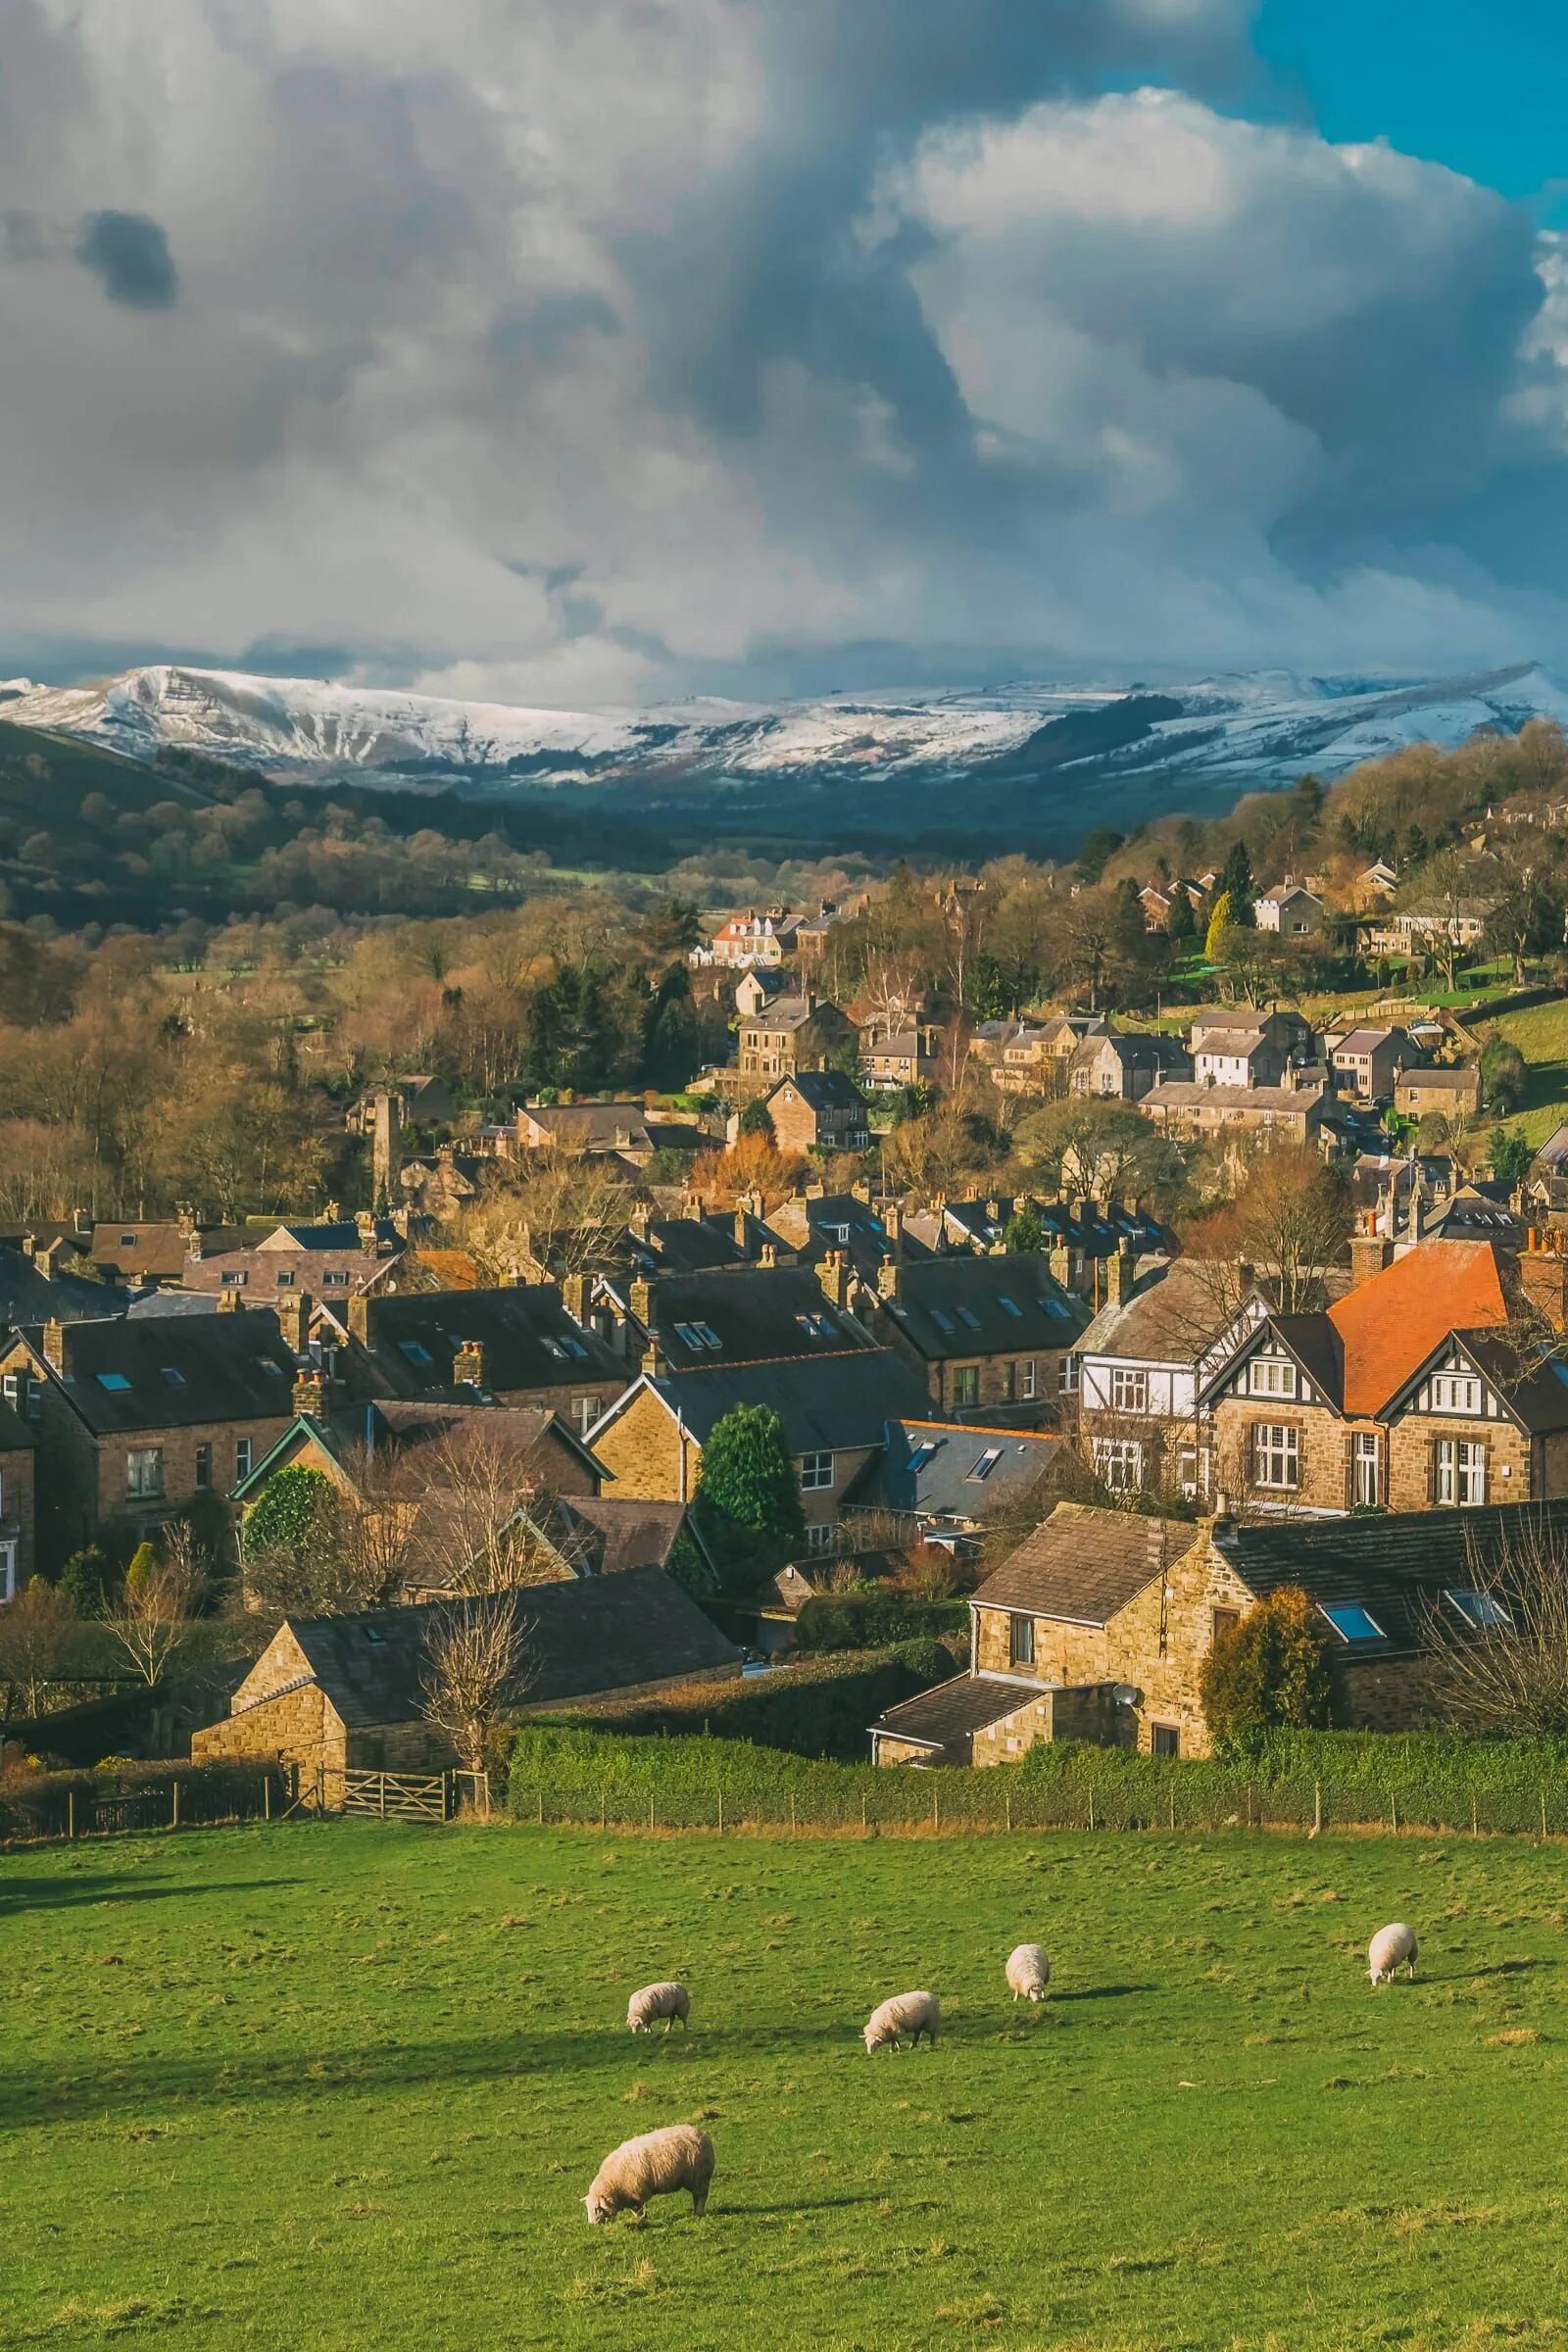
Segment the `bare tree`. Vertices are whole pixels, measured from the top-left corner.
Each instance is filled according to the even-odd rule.
[[[592,1270],[624,1255],[624,1235],[634,1197],[623,1175],[601,1158],[553,1146],[533,1151],[517,1162],[498,1162],[477,1202],[454,1218],[451,1239],[470,1254],[484,1282],[497,1285],[518,1278],[538,1280]]]
[[[477,1773],[484,1769],[487,1736],[498,1719],[520,1702],[533,1679],[527,1646],[531,1628],[512,1592],[489,1592],[436,1605],[425,1638],[425,1662],[421,1678],[421,1711],[428,1724],[450,1741],[466,1771]]]
[[[76,1644],[80,1622],[68,1594],[36,1576],[24,1587],[0,1615],[0,1684],[8,1690],[8,1713],[19,1691],[27,1716],[38,1716],[46,1707],[49,1686],[70,1661]]]
[[[1216,1329],[1238,1311],[1257,1279],[1262,1279],[1279,1311],[1297,1314],[1323,1306],[1327,1273],[1342,1258],[1350,1231],[1350,1205],[1345,1183],[1308,1146],[1283,1145],[1253,1162],[1250,1175],[1238,1199],[1189,1230],[1185,1259],[1194,1266]]]
[[[197,1558],[189,1528],[182,1522],[172,1522],[160,1534],[161,1552],[154,1562],[128,1571],[118,1602],[105,1613],[103,1622],[140,1679],[152,1688],[163,1680],[173,1658],[190,1644],[197,1631],[196,1613],[204,1591],[205,1576]]]
[[[548,1531],[538,1523],[539,1486],[529,1446],[516,1438],[505,1413],[489,1417],[481,1412],[467,1417],[433,1442],[405,1456],[399,1466],[404,1492],[413,1494],[408,1568],[423,1585],[454,1593],[487,1593],[563,1578],[585,1547],[579,1534],[564,1524]]]
[[[1477,1734],[1560,1738],[1568,1734],[1568,1542],[1546,1528],[1541,1517],[1526,1510],[1519,1513],[1520,1526],[1500,1531],[1495,1550],[1485,1550],[1467,1528],[1467,1590],[1422,1602],[1419,1613],[1425,1645],[1432,1660],[1431,1690],[1441,1709],[1461,1728]]]

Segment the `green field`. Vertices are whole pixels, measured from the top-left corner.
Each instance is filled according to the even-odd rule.
[[[522,2346],[698,2352],[698,2348],[1136,2347],[1560,2346],[1567,2342],[1563,2095],[1568,2088],[1568,1977],[1561,1851],[1503,1841],[1122,1837],[929,1840],[661,1838],[340,1824],[220,1832],[10,1855],[0,1866],[5,2257],[0,2269],[0,2345],[480,2352]],[[590,2230],[579,2201],[603,2152],[636,2130],[703,2117],[719,2163],[706,2223],[681,2199]],[[919,1984],[944,1995],[948,2031],[936,2051],[865,2057],[856,2033],[875,1998]],[[670,1972],[694,1989],[690,2036],[632,2040],[622,2025],[627,1989]],[[1361,1957],[1371,1928],[1405,1916],[1423,1937],[1419,1982],[1371,1992]],[[1002,1986],[1004,1953],[1023,1936],[1047,1942],[1056,1990],[1042,2012],[1014,2011]]]

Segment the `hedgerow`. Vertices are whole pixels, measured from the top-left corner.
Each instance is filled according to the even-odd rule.
[[[965,1599],[922,1599],[895,1591],[816,1594],[803,1605],[796,1620],[796,1638],[801,1650],[814,1652],[872,1649],[917,1638],[934,1638],[968,1630],[969,1610]]]

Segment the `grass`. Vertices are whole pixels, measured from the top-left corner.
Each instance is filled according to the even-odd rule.
[[[1510,1130],[1521,1133],[1534,1148],[1539,1148],[1568,1116],[1568,999],[1560,999],[1500,1016],[1495,1024],[1503,1036],[1517,1045],[1528,1065],[1525,1103],[1521,1114],[1504,1122]]]
[[[1234,1837],[771,1842],[334,1824],[204,1834],[12,1855],[0,1867],[6,2261],[0,2269],[0,2345],[275,2352],[525,2347],[664,2352],[1072,2347],[1072,2352],[1562,2346],[1567,2191],[1554,2119],[1568,2084],[1568,1964],[1556,1864],[1519,1843],[1373,1838],[1335,1843]],[[593,2231],[579,2202],[603,2152],[634,2131],[701,2117],[719,2162],[709,2220],[673,2199]],[[875,1998],[919,1983],[943,1993],[948,2031],[936,2051],[864,2057],[856,2033]],[[669,1972],[693,1986],[691,2034],[633,2040],[622,2026],[628,1989]],[[1396,1916],[1418,1927],[1421,1978],[1373,1994],[1363,1972],[1369,1931]],[[1033,2014],[1005,2000],[1002,1963],[1020,1936],[1045,1940],[1056,1971],[1053,2001]]]

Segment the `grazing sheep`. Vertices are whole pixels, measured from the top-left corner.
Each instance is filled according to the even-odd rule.
[[[664,2020],[666,2034],[677,2020],[687,2029],[689,2018],[690,1996],[686,1987],[678,1982],[667,1981],[650,1984],[633,1993],[628,2003],[627,2026],[634,2033],[649,2031],[661,2019]]]
[[[863,2038],[868,2055],[886,2043],[899,2048],[906,2037],[917,2046],[922,2031],[934,2047],[940,2019],[940,2004],[937,1996],[924,1989],[890,1997],[875,2009],[863,2029]]]
[[[1047,1997],[1051,1973],[1049,1959],[1042,1946],[1032,1943],[1022,1943],[1012,1950],[1006,1964],[1006,1982],[1015,2002],[1022,1997],[1034,2003]]]
[[[690,2190],[695,2218],[704,2217],[714,2165],[714,2152],[710,2135],[687,2125],[659,2129],[621,2143],[602,2163],[584,2201],[590,2225],[605,2223],[626,2208],[641,2216],[646,2201],[653,2196]]]
[[[1417,1953],[1417,1940],[1411,1929],[1402,1923],[1395,1923],[1382,1928],[1371,1939],[1368,1955],[1370,1979],[1374,1986],[1392,1979],[1399,1965],[1406,1965],[1408,1976],[1413,1980]]]

